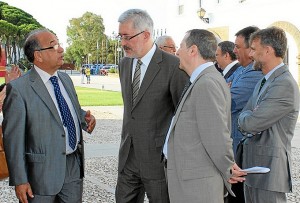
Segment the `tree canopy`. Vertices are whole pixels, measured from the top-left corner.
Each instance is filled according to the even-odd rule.
[[[26,35],[33,30],[39,28],[43,27],[33,16],[22,10],[18,8],[11,6],[4,2],[0,2],[0,41],[4,44],[7,58],[9,63],[17,63],[20,58],[20,54]]]
[[[83,14],[83,16],[78,18],[74,18],[69,21],[70,24],[67,28],[67,32],[68,40],[67,38],[68,46],[65,56],[65,60],[69,62],[75,62],[77,65],[85,63],[106,63],[109,59],[114,58],[110,56],[113,52],[111,48],[112,44],[104,33],[105,29],[103,22],[103,18],[99,15],[94,14],[90,12],[87,12]]]

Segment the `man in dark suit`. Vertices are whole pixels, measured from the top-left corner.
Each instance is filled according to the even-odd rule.
[[[179,59],[175,56],[169,54],[161,50],[155,45],[152,37],[153,29],[153,21],[146,11],[135,9],[130,9],[119,16],[119,34],[120,42],[125,52],[125,56],[120,63],[120,78],[122,93],[124,104],[124,114],[120,148],[119,152],[118,177],[116,191],[116,203],[135,202],[140,203],[144,202],[145,191],[150,202],[155,203],[165,203],[169,202],[168,193],[163,164],[161,160],[162,147],[165,139],[167,129],[185,84],[188,80],[188,76],[184,72],[179,69]]]
[[[218,44],[217,49],[215,55],[216,55],[216,59],[218,66],[218,67],[222,69],[222,74],[226,81],[240,66],[240,65],[237,60],[236,54],[233,51],[235,46],[233,42],[229,41],[223,41]]]
[[[253,65],[253,58],[249,54],[251,50],[248,42],[251,34],[260,28],[253,26],[249,26],[242,29],[236,33],[235,45],[234,52],[236,55],[238,60],[241,65],[227,80],[230,85],[231,99],[232,97],[231,107],[232,129],[231,136],[233,140],[233,150],[235,157],[238,144],[243,137],[242,133],[238,129],[238,123],[237,125],[238,116],[246,104],[250,97],[256,84],[263,76],[262,72],[256,69]],[[243,203],[244,201],[243,183],[239,183],[232,186],[232,190],[236,195],[236,197],[228,196],[228,203]]]
[[[60,45],[56,36],[46,29],[42,29],[33,31],[26,40],[24,47],[25,54],[30,62],[33,62],[34,67],[23,76],[7,84],[7,96],[3,108],[4,119],[3,124],[4,144],[10,177],[9,182],[10,186],[15,186],[16,196],[23,203],[50,203],[59,202],[78,203],[82,202],[83,178],[83,149],[82,128],[91,133],[95,126],[95,118],[87,111],[81,109],[71,78],[65,73],[56,71],[63,63],[63,49]]]
[[[286,203],[287,199],[285,193],[292,191],[291,164],[291,143],[299,113],[299,87],[283,61],[287,48],[287,39],[285,33],[282,29],[275,27],[271,27],[256,32],[252,34],[250,40],[251,50],[250,55],[254,58],[256,65],[262,69],[264,76],[257,84],[252,95],[247,104],[241,113],[238,120],[240,128],[248,137],[244,143],[243,148],[243,161],[242,166],[245,168],[257,166],[262,166],[270,168],[270,172],[266,174],[248,174],[246,178],[245,187],[245,197],[246,203],[265,203],[267,202]]]

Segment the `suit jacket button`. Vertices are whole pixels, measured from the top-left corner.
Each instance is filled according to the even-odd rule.
[[[66,155],[66,152],[62,152],[63,155]]]
[[[135,117],[132,117],[132,120],[135,120]]]
[[[65,137],[65,134],[62,134],[62,137]]]

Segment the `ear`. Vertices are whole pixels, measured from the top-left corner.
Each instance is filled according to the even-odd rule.
[[[192,45],[189,49],[188,52],[192,55],[198,55],[199,53],[198,47],[196,45]]]
[[[35,51],[34,54],[34,60],[39,61],[37,62],[42,62],[43,61],[41,52],[39,51]]]
[[[150,33],[147,31],[146,31],[142,34],[144,34],[144,39],[148,39],[146,40],[150,39]]]

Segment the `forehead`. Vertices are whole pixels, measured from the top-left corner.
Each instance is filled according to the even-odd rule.
[[[40,32],[42,33],[38,33],[37,36],[38,41],[42,44],[50,44],[54,43],[58,41],[57,37],[52,33],[48,32]]]
[[[123,22],[119,24],[119,33],[121,34],[125,34],[135,31],[133,24],[133,22],[129,20],[124,22]]]
[[[243,36],[239,35],[240,36],[237,36],[235,40],[235,44],[240,45],[240,46],[245,44],[244,43],[245,38]]]

